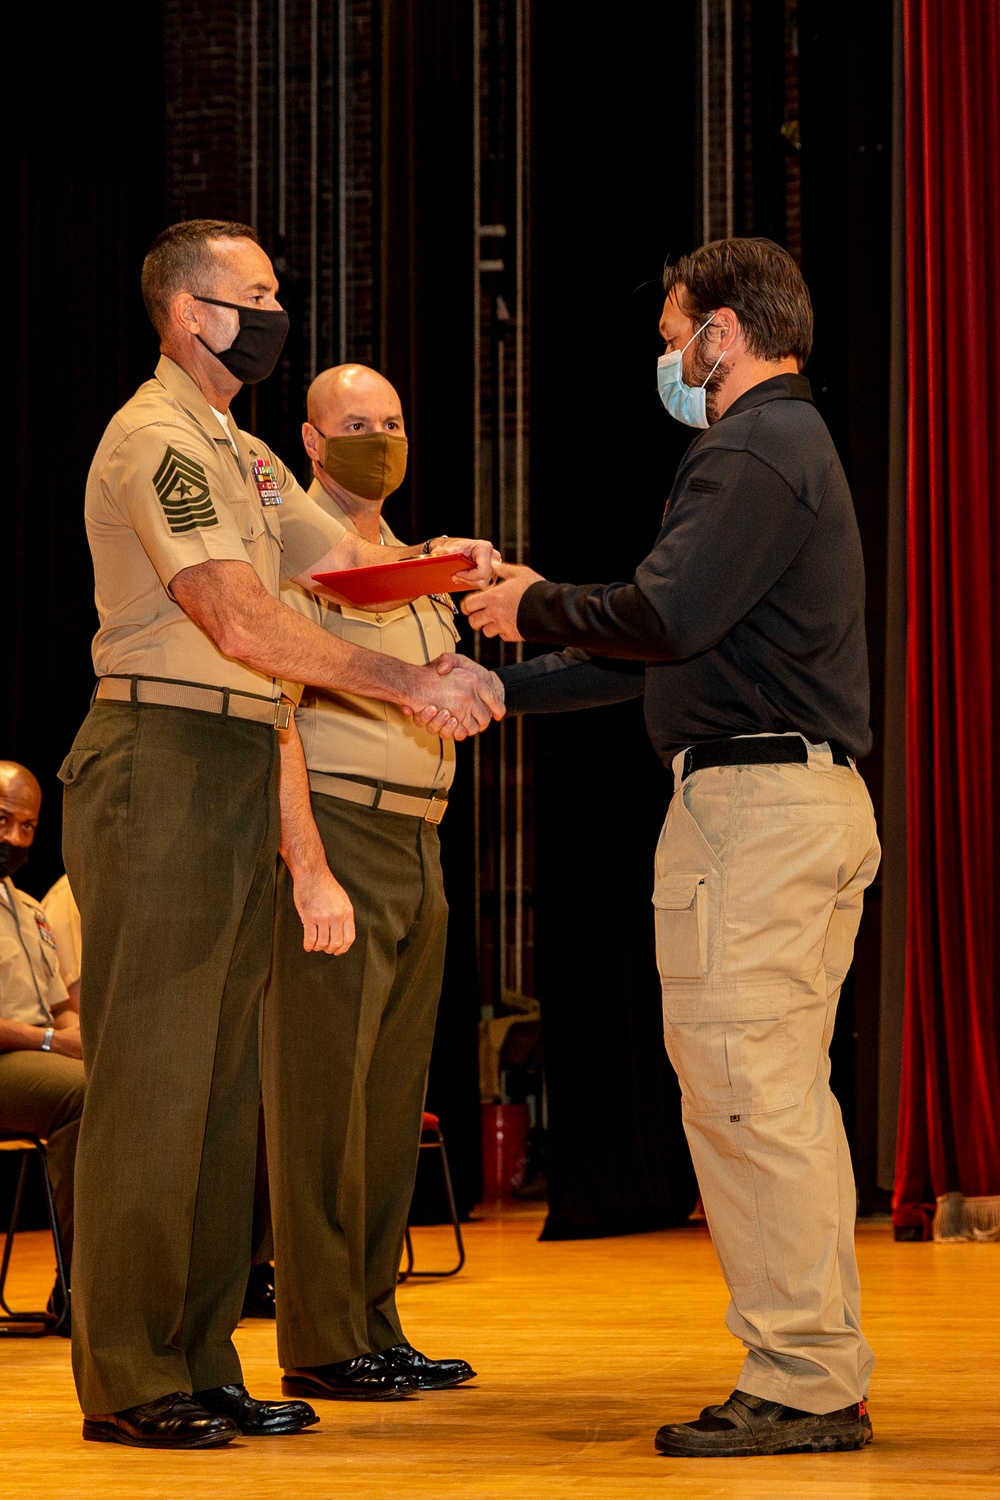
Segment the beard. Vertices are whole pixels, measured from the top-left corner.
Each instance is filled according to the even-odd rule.
[[[713,371],[718,356],[712,357],[707,346],[699,337],[694,344],[690,372],[683,374],[684,381],[691,386],[704,386],[706,399],[706,415],[710,424],[714,423],[718,418],[718,394],[729,378],[730,370],[724,358]]]

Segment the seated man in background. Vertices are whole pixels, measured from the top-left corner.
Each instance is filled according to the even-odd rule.
[[[65,873],[50,888],[41,903],[56,942],[59,970],[75,1010],[79,1012],[80,982],[82,951],[80,912]]]
[[[274,964],[264,1012],[263,1086],[275,1250],[278,1349],[285,1392],[331,1398],[383,1399],[460,1384],[476,1373],[464,1360],[430,1360],[405,1341],[395,1302],[395,1287],[416,1168],[426,1081],[443,970],[447,920],[437,832],[454,771],[454,745],[427,732],[389,703],[307,689],[292,726],[283,737],[281,786],[283,867],[279,869]],[[336,520],[374,544],[397,544],[381,514],[382,502],[403,480],[408,450],[399,398],[387,380],[364,366],[345,365],[322,372],[310,387],[303,437],[315,477],[308,494]],[[281,597],[335,636],[420,665],[454,649],[458,636],[449,599],[425,597],[379,613],[328,604],[292,585]]]
[[[84,1076],[77,1000],[71,997],[61,976],[56,942],[42,905],[15,887],[11,878],[24,864],[33,841],[41,805],[41,787],[31,772],[17,763],[0,760],[0,1129],[30,1132],[46,1140],[53,1191],[68,1275],[73,1243],[73,1183],[76,1148],[84,1097]]]

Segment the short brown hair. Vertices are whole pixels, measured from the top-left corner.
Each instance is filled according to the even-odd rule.
[[[158,332],[162,332],[167,323],[171,301],[179,290],[199,288],[207,293],[210,289],[208,282],[214,263],[210,242],[223,239],[247,239],[259,244],[258,235],[252,227],[238,222],[209,219],[197,219],[177,223],[162,231],[154,240],[144,260],[141,279],[142,294],[149,317]]]
[[[683,296],[683,311],[701,324],[722,306],[732,308],[741,322],[748,352],[761,360],[776,360],[794,356],[804,365],[812,348],[813,318],[810,296],[797,263],[787,251],[767,238],[734,238],[711,242],[664,268],[663,283],[666,294],[674,291],[679,304]]]

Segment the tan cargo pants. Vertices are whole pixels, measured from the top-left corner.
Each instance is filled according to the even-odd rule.
[[[860,1289],[853,1237],[856,1203],[853,1175],[840,1109],[829,1088],[829,1049],[841,986],[851,961],[865,890],[875,875],[880,855],[870,798],[856,769],[834,765],[828,746],[809,746],[809,763],[706,768],[681,781],[682,755],[674,760],[675,790],[656,850],[654,902],[666,1048],[681,1083],[684,1122],[712,1237],[732,1297],[726,1324],[749,1351],[736,1385],[747,1393],[817,1413],[840,1409],[867,1394],[874,1356],[860,1329]]]

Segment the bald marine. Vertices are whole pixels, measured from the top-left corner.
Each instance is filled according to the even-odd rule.
[[[0,880],[14,875],[27,860],[37,827],[42,797],[41,787],[35,776],[26,767],[16,762],[3,759],[0,763]]]
[[[301,433],[317,481],[353,522],[363,537],[374,542],[379,542],[379,517],[383,501],[402,483],[406,469],[408,447],[399,396],[393,386],[379,372],[360,364],[342,364],[320,372],[307,391],[307,419]]]

